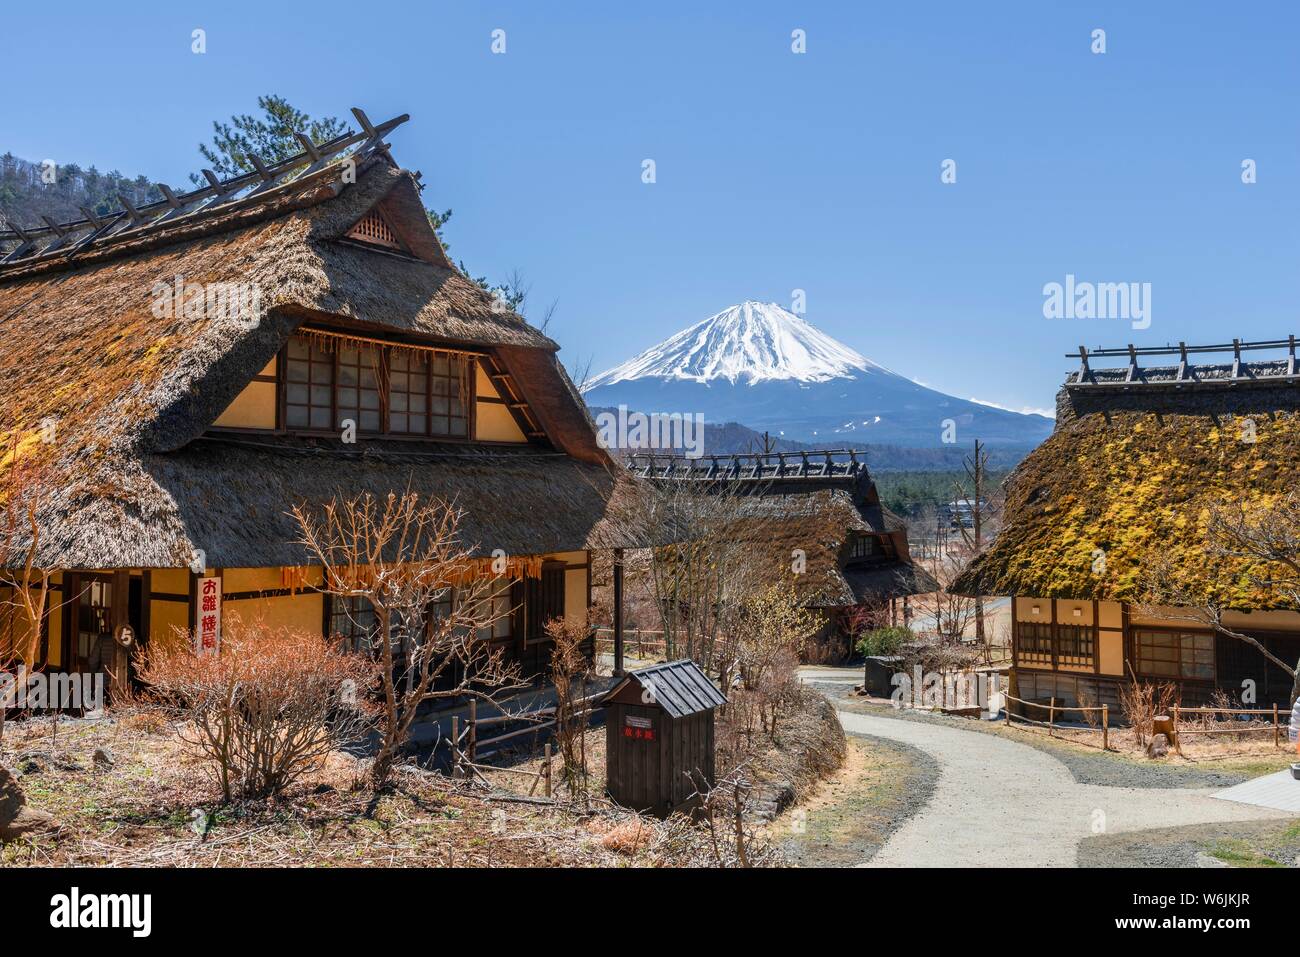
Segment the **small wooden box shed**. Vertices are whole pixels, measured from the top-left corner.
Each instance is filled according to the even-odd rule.
[[[682,659],[631,672],[606,695],[602,705],[607,708],[607,792],[619,805],[663,817],[690,806],[698,791],[715,784],[715,710],[727,700],[694,662]]]

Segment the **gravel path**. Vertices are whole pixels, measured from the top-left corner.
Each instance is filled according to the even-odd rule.
[[[1212,799],[1208,790],[1110,787],[1078,783],[1064,763],[1043,751],[996,736],[925,722],[911,721],[840,711],[846,732],[900,741],[928,753],[938,761],[941,774],[927,807],[906,822],[865,866],[878,867],[919,866],[1077,866],[1079,842],[1087,836],[1202,823],[1286,819],[1285,813]]]

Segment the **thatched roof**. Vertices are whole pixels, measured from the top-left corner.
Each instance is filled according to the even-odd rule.
[[[400,442],[361,442],[344,450],[330,441],[292,438],[216,437],[196,440],[178,452],[145,454],[120,476],[120,485],[63,504],[78,520],[53,527],[50,545],[68,567],[170,567],[189,564],[196,549],[203,552],[210,567],[261,567],[307,563],[306,554],[293,543],[300,533],[288,510],[295,504],[313,506],[367,492],[380,497],[409,488],[422,496],[452,502],[465,511],[459,532],[463,542],[483,557],[500,548],[510,555],[637,545],[621,512],[633,490],[627,476],[559,454],[528,447],[478,447]]]
[[[760,581],[789,581],[804,604],[813,607],[838,607],[936,591],[940,586],[923,570],[912,566],[908,552],[905,521],[883,506],[864,462],[840,456],[823,469],[823,462],[810,452],[807,463],[799,456],[764,456],[744,455],[716,461],[711,459],[685,460],[662,455],[632,456],[632,471],[650,482],[689,484],[708,494],[734,495],[736,518],[729,520],[728,528],[737,540],[752,544],[752,568]],[[851,566],[845,562],[849,539],[860,532],[885,537],[892,543],[897,557]],[[793,567],[796,550],[804,555],[803,571],[795,574]]]
[[[251,198],[198,216],[158,222],[68,254],[20,259],[0,268],[0,418],[26,454],[43,463],[56,494],[41,515],[44,560],[61,568],[187,565],[191,546],[228,565],[276,564],[286,554],[279,518],[297,495],[336,489],[400,490],[416,472],[415,486],[456,498],[475,513],[467,539],[519,552],[581,547],[599,530],[615,483],[587,417],[555,355],[557,345],[518,316],[495,307],[490,295],[452,268],[427,220],[416,175],[400,169],[382,149],[367,156],[353,182],[318,178],[286,187],[264,202]],[[548,441],[524,450],[533,459],[470,465],[441,458],[416,466],[222,447],[196,441],[303,322],[323,322],[369,334],[489,351],[540,412]],[[255,316],[158,310],[158,284],[172,285],[178,275],[187,284],[256,284],[261,300]],[[406,251],[400,256],[357,246],[346,235],[363,216],[378,208]],[[256,527],[236,528],[254,514]]]
[[[1210,507],[1223,501],[1262,504],[1300,484],[1300,389],[1288,362],[1240,363],[1236,377],[1230,364],[1145,369],[1136,377],[1121,369],[1073,373],[1057,396],[1057,423],[1053,434],[1023,461],[1007,481],[1003,527],[993,543],[952,586],[959,593],[1138,601],[1146,590],[1145,572],[1156,558],[1182,591],[1242,608],[1271,608],[1275,598],[1246,580],[1251,569],[1240,560],[1210,559],[1205,552],[1205,525]]]

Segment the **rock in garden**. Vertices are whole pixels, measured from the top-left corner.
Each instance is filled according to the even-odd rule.
[[[26,753],[18,756],[16,762],[16,768],[21,775],[27,775],[40,773],[45,770],[45,765],[42,759],[42,755],[35,753]]]
[[[1146,747],[1147,758],[1156,759],[1165,757],[1168,753],[1168,739],[1166,735],[1162,734],[1155,734]]]
[[[45,812],[28,807],[25,796],[16,778],[7,768],[0,766],[0,842],[10,841],[29,833],[47,830],[55,826],[55,822],[52,816]]]

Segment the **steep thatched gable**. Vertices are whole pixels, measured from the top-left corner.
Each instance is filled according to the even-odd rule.
[[[0,355],[0,430],[32,460],[45,466],[52,493],[41,513],[42,562],[58,567],[159,567],[190,563],[195,548],[239,566],[288,559],[283,514],[296,499],[330,491],[399,491],[407,486],[472,504],[470,493],[485,474],[494,474],[500,491],[482,499],[495,509],[513,486],[516,506],[491,519],[479,508],[468,527],[486,546],[580,548],[597,540],[618,483],[556,355],[556,344],[517,315],[496,308],[490,295],[452,267],[424,212],[416,176],[397,167],[385,151],[374,151],[348,179],[312,177],[278,187],[262,202],[256,195],[193,217],[162,218],[73,251],[14,258],[0,269],[0,327],[7,345]],[[281,446],[214,455],[195,444],[230,403],[305,322],[324,322],[377,335],[489,351],[540,407],[551,444],[496,461],[452,449],[422,461],[390,454],[374,442],[356,448],[368,461]],[[238,283],[258,290],[254,311],[232,315],[185,308],[184,296],[168,304],[166,289]],[[366,247],[346,235],[363,216],[380,209],[405,252]],[[199,516],[226,528],[225,538],[200,527]],[[258,547],[235,548],[239,534],[258,539]],[[510,521],[532,510],[532,521],[511,529]],[[230,526],[251,521],[238,535]],[[253,471],[230,471],[233,462]]]
[[[1072,375],[1058,396],[1056,430],[1008,479],[1004,526],[993,543],[952,587],[960,593],[1135,601],[1141,599],[1152,562],[1158,557],[1191,593],[1242,608],[1274,608],[1277,598],[1247,579],[1266,570],[1251,567],[1242,560],[1212,559],[1204,551],[1207,512],[1215,503],[1235,501],[1261,506],[1300,483],[1300,389],[1286,362],[1241,364],[1236,372],[1228,365],[1148,369],[1132,384],[1125,369]]]

